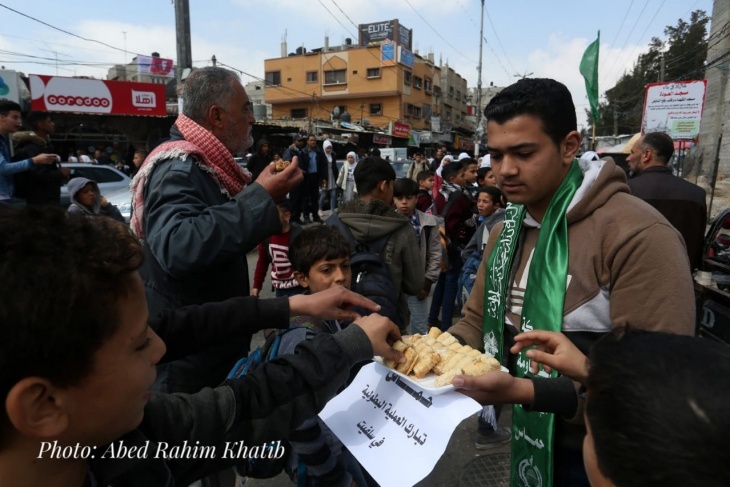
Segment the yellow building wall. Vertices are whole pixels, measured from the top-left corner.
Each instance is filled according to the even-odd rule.
[[[428,129],[429,125],[422,117],[418,119],[407,117],[404,109],[406,102],[421,107],[425,103],[432,105],[432,111],[437,112],[436,100],[422,89],[417,89],[403,84],[405,66],[401,65],[381,66],[379,46],[323,53],[310,53],[265,61],[265,72],[280,71],[281,86],[267,86],[265,92],[266,103],[272,104],[274,119],[291,119],[293,110],[305,109],[307,118],[328,120],[335,106],[346,107],[354,123],[365,117],[373,126],[383,127],[392,121],[403,121],[409,123],[416,129]],[[416,57],[416,63],[412,72],[414,76],[435,78],[440,76],[438,67],[428,66],[420,57]],[[325,71],[345,70],[345,83],[325,85]],[[382,115],[370,114],[370,104],[381,104]],[[367,77],[367,71],[372,68],[380,68],[380,77]],[[316,72],[316,82],[307,82],[308,72]]]

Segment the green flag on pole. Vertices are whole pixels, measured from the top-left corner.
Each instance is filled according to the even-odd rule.
[[[598,81],[598,66],[600,38],[600,30],[597,39],[586,48],[581,61],[579,70],[585,80],[585,84],[594,122],[598,119],[598,102],[599,96]]]

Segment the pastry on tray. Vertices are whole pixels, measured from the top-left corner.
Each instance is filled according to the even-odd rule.
[[[405,354],[406,362],[397,365],[394,361],[385,360],[384,364],[388,367],[416,379],[422,379],[429,373],[433,373],[438,376],[435,382],[436,387],[440,387],[452,384],[453,378],[459,375],[478,376],[494,371],[500,370],[500,364],[497,360],[467,345],[461,345],[455,337],[447,332],[442,333],[438,328],[431,328],[427,335],[406,335],[392,346]]]

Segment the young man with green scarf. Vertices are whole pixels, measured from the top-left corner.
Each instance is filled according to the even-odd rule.
[[[581,141],[571,94],[563,84],[549,79],[523,79],[507,88],[492,99],[485,110],[489,136],[488,148],[497,183],[510,202],[502,225],[493,228],[463,318],[448,331],[470,345],[483,348],[509,366],[511,373],[494,372],[479,378],[459,377],[453,383],[483,404],[513,404],[511,486],[589,486],[582,462],[581,446],[585,431],[578,392],[580,385],[557,373],[532,375],[524,350],[515,356],[508,353],[516,332],[537,329],[563,332],[586,354],[594,342],[615,327],[629,325],[636,328],[692,335],[695,324],[695,308],[689,264],[681,236],[657,211],[630,195],[624,172],[611,161],[592,161],[579,164],[575,159]]]

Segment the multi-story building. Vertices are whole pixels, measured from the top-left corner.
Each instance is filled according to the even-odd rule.
[[[360,47],[351,44],[330,48],[326,46],[311,52],[305,52],[300,48],[297,54],[265,61],[266,83],[265,99],[272,107],[272,118],[281,120],[312,119],[330,120],[333,113],[348,113],[353,123],[366,126],[385,127],[391,122],[408,122],[414,130],[430,129],[431,116],[438,114],[436,93],[441,79],[441,69],[433,64],[433,57],[424,58],[392,43]],[[388,59],[390,49],[394,54],[393,60]]]
[[[467,129],[473,129],[473,125],[467,121],[467,101],[468,93],[466,80],[456,72],[446,63],[441,70],[441,86],[442,96],[440,97],[441,107],[441,117],[442,123],[450,124],[455,127],[459,127]]]
[[[409,124],[411,130],[427,133],[440,132],[444,126],[450,131],[451,127],[470,128],[466,118],[466,81],[451,68],[434,63],[433,53],[423,56],[411,50],[412,32],[395,20],[361,25],[359,42],[355,44],[348,38],[342,46],[330,47],[326,37],[323,47],[308,52],[304,47],[297,48],[296,52],[287,54],[286,42],[282,44],[281,57],[265,60],[265,102],[272,105],[272,119],[297,122],[301,125],[312,127],[316,121],[337,119],[367,128],[383,129],[397,122]],[[449,117],[448,123],[442,125],[443,117],[446,111]],[[440,137],[426,140],[438,141]]]

